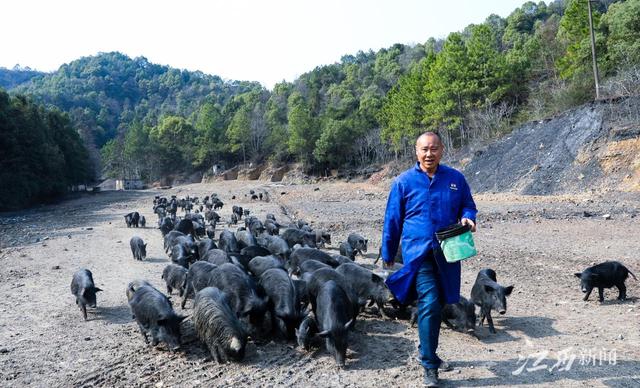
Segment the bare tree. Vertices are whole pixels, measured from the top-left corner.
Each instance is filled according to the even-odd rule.
[[[516,106],[503,102],[497,105],[487,104],[482,108],[474,110],[469,113],[469,124],[468,128],[469,132],[469,138],[472,140],[485,140],[494,136],[507,127],[512,114]]]
[[[364,135],[360,137],[355,141],[354,151],[354,162],[360,166],[365,166],[371,163],[383,163],[392,159],[392,155],[391,148],[389,144],[381,140],[381,128],[373,128]]]
[[[604,98],[614,98],[626,96],[636,95],[640,94],[640,66],[635,65],[623,70],[619,71],[618,74],[605,80],[601,86],[601,91]]]
[[[262,157],[261,151],[262,151],[264,142],[268,135],[268,127],[265,118],[265,111],[263,103],[257,103],[251,113],[249,146],[252,159],[256,160]]]

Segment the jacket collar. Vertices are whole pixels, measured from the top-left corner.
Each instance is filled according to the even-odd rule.
[[[439,175],[443,169],[443,164],[441,163],[439,163],[433,178],[434,178]],[[414,168],[417,171],[423,174],[428,174],[420,168],[420,163],[418,162],[416,162]]]

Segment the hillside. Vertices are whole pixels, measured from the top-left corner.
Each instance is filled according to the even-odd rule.
[[[124,132],[135,120],[154,126],[160,116],[177,114],[188,117],[206,101],[221,104],[225,103],[234,95],[256,88],[261,88],[257,82],[228,81],[213,75],[177,69],[151,63],[145,57],[131,58],[118,52],[110,52],[82,58],[63,65],[56,71],[20,84],[10,91],[30,95],[38,102],[54,106],[69,113],[73,121],[80,129],[84,138],[93,140],[95,146],[99,148],[109,140]]]
[[[586,104],[546,120],[533,122],[524,125],[502,139],[474,151],[472,157],[458,161],[474,190],[478,192],[498,192],[511,191],[523,194],[540,195],[582,192],[589,189],[603,190],[640,191],[640,95],[611,101],[603,101]]]
[[[45,73],[39,71],[33,70],[28,67],[24,68],[17,66],[11,69],[0,67],[0,88],[9,89],[13,88],[21,84],[26,82],[35,77],[44,75]]]

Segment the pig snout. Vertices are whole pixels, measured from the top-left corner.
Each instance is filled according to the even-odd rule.
[[[499,314],[503,315],[507,312],[506,311],[505,309],[501,309],[497,311],[499,312]]]

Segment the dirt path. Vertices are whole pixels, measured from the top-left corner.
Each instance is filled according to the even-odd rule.
[[[413,387],[421,383],[422,369],[416,361],[417,332],[403,320],[385,321],[367,313],[351,336],[346,370],[339,370],[324,348],[308,353],[284,343],[249,344],[243,364],[216,365],[196,339],[190,320],[185,321],[184,351],[176,353],[150,348],[144,343],[126,303],[125,286],[131,279],[144,278],[161,288],[161,270],[169,262],[162,249],[162,239],[150,209],[155,191],[108,192],[22,213],[0,216],[0,386],[282,386]],[[477,196],[481,227],[475,238],[482,254],[463,265],[463,294],[468,296],[477,271],[487,266],[496,269],[500,283],[516,285],[506,315],[495,318],[497,335],[481,327],[477,338],[442,329],[440,355],[455,364],[456,371],[441,374],[446,386],[510,386],[520,384],[576,386],[640,386],[640,282],[627,280],[629,302],[615,302],[616,291],[607,290],[603,306],[592,299],[584,303],[574,273],[606,259],[620,260],[640,276],[640,238],[638,215],[640,200],[637,195],[601,196],[595,195],[568,197]],[[387,187],[364,184],[266,185],[256,182],[226,182],[207,185],[189,185],[161,192],[165,195],[203,195],[216,191],[226,204],[220,215],[229,217],[231,204],[241,204],[260,217],[271,211],[280,219],[303,218],[331,231],[334,248],[353,230],[370,238],[370,253],[378,251]],[[89,311],[89,320],[84,323],[68,288],[72,275],[80,266],[92,269],[97,286],[106,290],[98,295],[98,309]],[[142,263],[132,260],[128,242],[134,233],[148,242],[148,259]],[[122,215],[138,209],[148,220],[146,229],[126,229]],[[252,202],[243,194],[261,186],[270,192],[271,202]],[[609,221],[601,216],[610,213]]]

